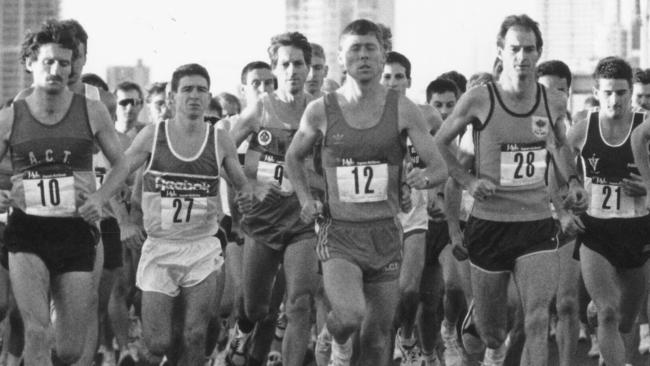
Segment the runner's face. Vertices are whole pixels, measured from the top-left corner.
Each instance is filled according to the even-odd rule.
[[[57,94],[66,88],[68,80],[71,70],[72,50],[66,49],[55,43],[48,43],[40,46],[38,52],[37,59],[28,58],[26,61],[26,66],[33,74],[34,83],[35,87],[43,88],[49,94]]]
[[[71,74],[69,78],[68,85],[72,85],[76,83],[80,79],[83,72],[83,68],[86,63],[86,47],[80,43],[78,47],[78,54],[76,58],[72,62],[72,67]]]
[[[176,110],[176,115],[184,115],[191,119],[199,119],[203,122],[203,116],[206,109],[209,104],[210,98],[209,88],[207,80],[203,77],[198,75],[183,76],[179,81],[177,91],[172,93]]]
[[[151,117],[152,122],[157,123],[170,117],[170,113],[164,93],[158,93],[153,95],[149,99],[149,113]]]
[[[296,94],[301,91],[302,91],[309,71],[309,66],[306,64],[302,50],[292,46],[280,46],[277,51],[277,63],[274,70],[274,73],[278,80],[278,87],[291,94]]]
[[[600,103],[600,113],[603,113],[607,117],[613,119],[620,119],[631,106],[631,91],[627,80],[623,79],[606,79],[600,78],[598,81],[598,86],[594,90],[594,94]]]
[[[567,80],[558,76],[554,75],[545,75],[538,78],[538,82],[543,85],[549,90],[555,90],[561,92],[568,100],[569,96],[569,88]]]
[[[638,82],[633,84],[633,90],[632,95],[633,93],[632,105],[635,107],[642,108],[650,111],[650,84],[645,84]]]
[[[137,90],[116,90],[117,108],[117,117],[118,121],[123,122],[132,123],[137,121],[140,112],[142,108],[142,99],[140,99],[140,95]]]
[[[391,63],[389,64],[385,64],[383,70],[383,74],[381,80],[381,84],[387,87],[395,90],[404,96],[406,93],[406,89],[410,87],[411,81],[407,78],[406,73],[406,68],[398,63]]]
[[[443,120],[444,120],[452,113],[457,101],[456,95],[452,92],[448,91],[443,93],[433,93],[431,97],[430,104],[432,106],[440,113]]]
[[[504,47],[498,49],[498,54],[502,61],[503,65],[503,73],[509,75],[515,75],[520,78],[524,78],[535,74],[535,66],[541,55],[541,50],[537,50],[535,35],[533,31],[519,26],[514,26],[509,28],[504,38]]]
[[[327,74],[327,66],[324,58],[312,56],[310,70],[305,85],[305,91],[311,94],[315,94],[321,90],[323,83],[323,81]]]
[[[259,97],[263,93],[271,93],[274,89],[274,76],[270,69],[262,68],[250,70],[246,76],[246,85],[243,86],[243,93],[247,103],[251,103]]]
[[[347,72],[347,76],[363,82],[372,80],[380,77],[385,59],[385,53],[377,38],[374,34],[362,35],[347,34],[343,36],[340,42],[340,49],[339,60]]]

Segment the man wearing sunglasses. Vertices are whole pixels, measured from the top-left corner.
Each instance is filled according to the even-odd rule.
[[[139,85],[130,81],[124,81],[117,86],[115,92],[115,96],[117,100],[117,109],[116,113],[117,119],[115,125],[117,131],[125,134],[132,139],[146,124],[143,122],[138,121],[138,118],[143,106],[143,94]]]

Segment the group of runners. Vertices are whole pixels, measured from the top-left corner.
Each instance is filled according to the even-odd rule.
[[[505,17],[497,34],[497,57],[491,71],[466,77],[454,71],[443,73],[427,86],[425,106],[406,98],[412,71],[408,57],[392,50],[390,29],[366,19],[354,20],[341,31],[338,60],[346,74],[340,84],[327,78],[325,51],[297,31],[271,37],[268,62],[254,61],[242,68],[240,97],[227,93],[211,96],[212,81],[206,67],[195,63],[177,67],[168,82],[153,84],[145,95],[140,86],[127,80],[111,92],[100,77],[83,73],[89,37],[76,20],[50,20],[24,38],[21,60],[33,79],[32,87],[18,92],[0,111],[0,208],[4,213],[0,278],[0,315],[4,317],[3,348],[5,365],[304,365],[443,365],[548,365],[550,328],[557,343],[559,365],[575,365],[578,339],[591,333],[592,353],[608,366],[630,365],[636,348],[650,353],[646,259],[650,256],[650,219],[646,192],[650,187],[650,127],[645,110],[650,107],[650,71],[635,70],[619,56],[600,59],[593,74],[595,107],[570,109],[571,74],[569,67],[559,60],[541,62],[543,39],[537,23],[525,14]],[[151,121],[139,122],[139,112],[147,104]],[[640,322],[641,344],[634,344],[634,326]]]

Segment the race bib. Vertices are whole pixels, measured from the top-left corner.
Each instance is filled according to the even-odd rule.
[[[37,171],[28,171],[24,173],[22,181],[25,195],[26,213],[32,215],[52,217],[68,217],[73,216],[76,212],[76,206],[74,182],[74,178],[72,170],[68,170],[61,173],[42,174]]]
[[[167,175],[156,179],[156,188],[160,190],[161,228],[166,229],[179,228],[185,226],[200,224],[204,223],[207,219],[208,209],[208,197],[212,196],[216,194],[213,184],[218,184],[218,179],[211,183],[212,179],[207,180],[193,177]]]
[[[293,192],[293,188],[291,183],[284,173],[285,169],[284,161],[275,158],[270,155],[265,155],[263,160],[259,161],[257,172],[257,180],[263,183],[267,183],[269,182],[278,184],[283,192]]]
[[[361,203],[387,201],[388,173],[388,164],[372,164],[370,165],[342,166],[336,167],[336,174],[339,193],[339,200],[342,202]]]
[[[547,165],[546,161],[547,157],[547,151],[545,148],[545,142],[523,144],[502,144],[500,158],[500,185],[507,187],[516,187],[539,183],[544,180]]]
[[[424,164],[422,163],[419,155],[412,143],[409,137],[406,141],[407,146],[407,150],[410,157],[410,161],[411,161],[414,167],[420,168],[424,168]]]
[[[207,197],[165,197],[161,194],[161,227],[165,229],[204,222],[206,220],[207,208]]]
[[[617,183],[599,184],[592,181],[590,190],[591,198],[589,208],[589,212],[591,216],[601,218],[623,218],[635,216],[635,205],[634,198],[629,196],[624,193],[621,185]]]

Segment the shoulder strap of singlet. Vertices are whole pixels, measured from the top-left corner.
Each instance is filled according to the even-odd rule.
[[[646,113],[648,113],[644,111],[642,112],[634,112],[633,121],[633,128],[635,128],[642,123],[645,119]]]
[[[210,126],[211,130],[210,133],[213,133],[214,139],[213,137],[214,144],[215,156],[217,164],[218,169],[218,175],[221,176],[220,171],[221,171],[223,162],[222,161],[219,152],[219,147],[218,138],[219,130],[221,130],[214,127],[215,126]]]
[[[477,132],[483,130],[487,125],[491,119],[494,111],[495,105],[495,92],[494,90],[495,86],[492,82],[485,84],[488,91],[490,105],[487,117],[483,123],[477,118],[472,122],[473,126],[473,130]]]
[[[329,92],[324,95],[323,99],[324,103],[326,120],[326,131],[328,131],[338,124],[342,122],[343,116],[342,111],[337,99],[337,92]],[[327,141],[327,132],[323,137],[323,144],[325,145]]]
[[[550,123],[552,133],[555,133],[555,122],[552,115],[550,111],[547,94],[545,86],[539,83],[538,82],[538,87],[541,92],[542,97],[544,105],[544,108]]]
[[[158,143],[159,136],[163,136],[160,138],[166,138],[165,130],[167,122],[167,120],[164,120],[157,123],[154,134],[151,151],[148,164],[146,165],[145,172],[151,169],[154,161],[156,150]]]

